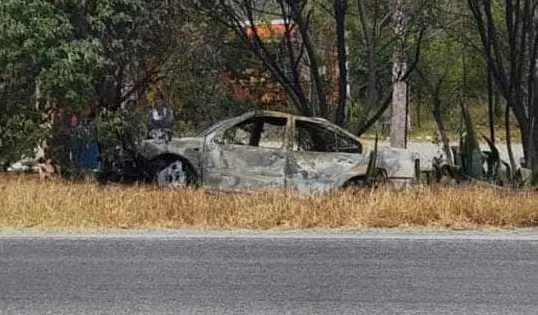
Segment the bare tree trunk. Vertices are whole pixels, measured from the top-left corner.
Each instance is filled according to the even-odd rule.
[[[290,100],[300,113],[306,116],[322,116],[326,118],[327,111],[326,88],[320,73],[320,62],[315,43],[312,37],[312,18],[314,6],[308,4],[304,1],[278,0],[270,3],[261,1],[242,0],[234,1],[218,0],[220,1],[201,1],[201,12],[233,33],[236,37],[236,41],[241,44],[253,54],[256,59],[260,61],[267,70],[278,82]],[[287,55],[292,65],[291,69],[292,73],[291,78],[282,65],[278,61],[271,45],[266,42],[263,35],[258,32],[258,27],[264,15],[279,17],[283,20],[285,31],[280,35],[283,44],[287,46]],[[310,83],[304,83],[302,73],[303,69],[310,77]],[[254,27],[247,31],[246,23]]]
[[[367,52],[367,92],[366,107],[370,109],[374,108],[378,98],[376,87],[376,80],[377,63],[376,48],[379,29],[372,25],[368,18],[368,13],[366,12],[365,5],[363,0],[358,0],[357,2],[360,22]],[[365,116],[364,121],[368,120]]]
[[[510,106],[508,102],[506,105],[505,112],[505,116],[504,118],[505,122],[506,142],[509,159],[511,168],[513,171],[516,167],[515,161],[511,144],[511,138],[510,117]]]
[[[312,40],[312,33],[313,33],[311,20],[312,10],[308,11],[307,17],[303,17],[303,9],[300,2],[287,0],[294,20],[297,26],[302,39],[308,62],[308,66],[310,71],[310,78],[313,84],[312,88],[315,90],[316,94],[317,106],[314,110],[313,116],[320,116],[326,118],[328,113],[327,102],[327,89],[323,81],[323,79],[320,73],[320,67],[315,45]]]
[[[345,20],[347,8],[347,0],[333,0],[333,5],[336,27],[337,49],[339,73],[338,82],[338,106],[336,112],[335,123],[340,126],[343,126],[346,120],[347,108],[347,59],[347,54],[345,32]]]
[[[450,146],[450,142],[446,132],[446,129],[442,118],[441,109],[441,100],[439,96],[440,90],[441,80],[436,87],[433,93],[433,102],[432,106],[433,106],[432,112],[436,123],[438,127],[439,132],[443,146],[443,148],[450,164],[454,164],[454,158]]]
[[[488,105],[488,115],[490,134],[490,141],[495,144],[495,110],[493,94],[492,76],[491,69],[489,63],[487,63],[487,83]]]
[[[526,155],[528,160],[530,160],[527,167],[531,168],[533,172],[533,183],[536,183],[536,178],[538,175],[538,129],[536,126],[538,115],[538,56],[537,52],[538,48],[538,17],[536,14],[532,20],[532,26],[530,29],[530,37],[534,39],[532,43],[531,64],[531,68],[533,65],[532,74],[528,76],[529,100],[528,110],[530,115],[529,119],[529,135],[531,139],[529,142],[528,148],[529,154]],[[535,15],[537,2],[534,2]]]
[[[503,110],[501,102],[501,97],[498,91],[499,90],[494,90],[494,98],[493,96],[494,104],[494,111],[495,119],[500,121],[502,119],[503,115]]]
[[[535,131],[534,124],[537,117],[535,94],[537,93],[536,78],[536,63],[538,56],[538,37],[535,32],[538,27],[538,13],[536,9],[538,2],[534,0],[507,0],[493,3],[489,0],[468,0],[468,5],[475,21],[485,54],[485,58],[489,65],[494,80],[506,103],[505,116],[504,120],[507,136],[507,145],[509,149],[511,166],[515,169],[515,163],[510,147],[510,110],[514,114],[520,127],[525,159],[525,166],[531,168],[534,174],[538,174],[538,153],[536,149],[538,142],[538,132]],[[501,15],[495,15],[494,12],[502,12],[506,29],[500,30],[496,19]]]
[[[433,80],[431,78],[427,78],[421,70],[417,69],[418,76],[422,79],[421,86],[429,91],[431,96],[432,106],[432,112],[434,120],[438,128],[439,133],[441,137],[443,148],[450,163],[453,164],[454,162],[454,158],[452,152],[450,148],[450,144],[449,139],[447,135],[446,130],[442,116],[442,110],[441,106],[442,104],[440,96],[441,89],[448,73],[448,66],[444,73],[439,79]]]
[[[490,132],[490,141],[495,144],[495,125],[494,127],[495,122],[493,98],[493,92],[492,71],[491,64],[486,61],[486,79],[487,83],[488,105],[488,116]],[[486,33],[486,44],[485,48],[486,52],[486,56],[491,54],[491,43],[492,33],[490,28]]]
[[[393,55],[393,61],[392,76],[393,82],[392,109],[390,137],[390,143],[391,147],[400,148],[406,148],[407,128],[407,88],[404,76],[407,70],[407,65],[405,53],[405,41],[406,19],[404,11],[405,7],[404,0],[393,0],[392,5],[392,20],[395,38],[396,48]]]
[[[422,128],[421,114],[422,98],[422,89],[419,87],[417,87],[417,99],[415,103],[416,119],[417,128]]]

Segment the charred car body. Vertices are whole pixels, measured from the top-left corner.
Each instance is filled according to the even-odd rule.
[[[302,193],[320,193],[351,185],[360,184],[364,181],[370,164],[371,150],[364,147],[356,136],[322,118],[314,118],[269,111],[252,111],[239,116],[223,120],[192,137],[143,140],[137,150],[139,168],[149,178],[162,187],[194,185],[212,189],[239,191],[273,188],[282,188],[295,189]],[[376,152],[376,173],[389,181],[401,184],[411,184],[416,178],[416,156],[407,150],[389,148],[385,148]]]

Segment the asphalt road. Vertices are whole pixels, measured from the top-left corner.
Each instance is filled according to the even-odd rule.
[[[431,233],[381,232],[345,233],[276,233],[128,232],[102,235],[81,235],[0,233],[0,314],[532,314],[538,314],[538,232]]]

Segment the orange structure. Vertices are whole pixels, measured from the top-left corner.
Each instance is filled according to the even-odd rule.
[[[263,65],[257,56],[252,53],[248,56],[242,55],[242,62],[238,61],[237,54],[234,60],[233,69],[227,69],[223,75],[225,82],[230,82],[233,90],[233,96],[235,100],[244,101],[250,101],[255,103],[269,105],[286,103],[287,97],[284,89],[280,84]],[[294,44],[296,49],[300,50],[300,35],[297,27],[291,28],[289,35],[286,35],[287,28],[284,20],[273,20],[268,23],[259,23],[254,26],[247,22],[243,24],[244,30],[248,37],[253,37],[256,33],[272,55],[282,71],[292,79],[293,63],[290,59],[290,55],[287,51],[282,49],[284,36],[289,36]],[[326,57],[327,63],[321,71],[326,81],[329,103],[336,101],[337,93],[337,59],[332,48]],[[307,75],[308,71],[301,62],[297,70],[302,80],[303,88],[308,98],[311,85]]]

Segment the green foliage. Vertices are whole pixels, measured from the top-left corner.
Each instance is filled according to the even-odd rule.
[[[480,148],[477,134],[475,128],[468,111],[465,105],[461,104],[462,113],[465,129],[460,138],[461,162],[462,170],[464,174],[476,179],[482,179],[484,176],[482,165],[483,165],[483,157]]]
[[[100,54],[102,49],[97,41],[74,41],[58,47],[58,55],[60,58],[56,59],[47,69],[43,69],[40,75],[40,79],[43,83],[42,87],[49,97],[60,102],[68,104],[73,110],[80,111],[82,107],[92,102],[95,92],[94,83],[96,74],[98,70],[102,69],[104,62],[103,58]]]
[[[126,136],[129,125],[124,113],[120,112],[105,111],[98,118],[95,123],[99,141],[102,151],[101,153],[103,158],[110,158],[118,145],[122,145],[118,136]]]
[[[117,158],[118,150],[123,149],[133,150],[145,134],[143,116],[140,111],[103,111],[95,121],[95,126],[101,151],[101,157],[105,160],[113,160]]]
[[[352,98],[358,108],[353,115],[361,115],[361,111],[366,107],[363,103],[367,96],[367,91],[366,87],[370,65],[376,73],[377,102],[383,97],[382,91],[391,86],[391,63],[393,50],[392,49],[392,32],[385,22],[376,28],[375,40],[372,44],[371,48],[374,52],[375,60],[370,60],[368,53],[368,48],[365,44],[366,39],[362,30],[363,27],[372,27],[369,25],[363,26],[355,15],[359,14],[351,10],[354,15],[353,18],[348,18],[350,26],[348,35],[349,55],[349,79],[352,86],[365,86],[359,90],[354,88]],[[381,16],[372,15],[372,19],[371,23],[380,23]]]
[[[222,79],[224,69],[243,71],[261,58],[251,53],[245,59],[245,47],[232,46],[225,38],[230,29],[218,21],[222,16],[213,5],[208,8],[212,14],[204,14],[188,1],[116,0],[85,1],[73,0],[1,0],[0,6],[0,160],[18,160],[22,154],[31,156],[38,142],[50,138],[50,130],[39,127],[43,105],[62,105],[68,113],[78,113],[89,104],[97,104],[98,116],[96,127],[105,158],[114,158],[118,147],[135,144],[144,134],[142,126],[145,121],[147,108],[142,111],[102,111],[103,108],[115,108],[132,96],[142,103],[151,104],[163,100],[173,106],[178,134],[183,134],[226,117],[255,108],[263,108],[291,111],[290,107],[282,107],[234,100],[230,85]],[[410,77],[411,104],[415,103],[419,92],[422,103],[438,99],[445,130],[455,132],[463,118],[465,132],[461,133],[460,146],[454,147],[455,161],[437,161],[439,170],[460,182],[471,180],[483,180],[503,184],[528,185],[532,176],[524,167],[513,171],[501,158],[492,142],[488,151],[481,151],[478,145],[477,119],[465,109],[462,117],[457,104],[472,105],[483,104],[486,93],[484,61],[477,30],[467,6],[467,0],[408,2],[407,58],[411,62],[419,33],[416,29],[426,22],[418,67],[423,75]],[[355,127],[367,121],[390,94],[393,45],[393,32],[390,22],[391,1],[366,0],[348,3],[346,27],[351,94],[348,127]],[[315,61],[331,75],[336,62],[330,58],[335,48],[335,22],[330,2],[299,2],[314,6],[310,18]],[[504,12],[506,5],[499,0],[493,3],[493,17],[496,22],[501,53],[507,53],[507,31]],[[255,13],[262,18],[281,18],[282,9],[277,2],[263,2],[259,5],[278,14]],[[376,147],[371,157],[368,175],[369,181],[376,182],[377,138]],[[163,83],[159,89],[146,94],[156,83]],[[247,18],[239,9],[236,16],[241,21]],[[359,4],[363,5],[364,16],[359,15]],[[432,108],[430,104],[426,104],[422,113]],[[307,70],[308,61],[299,65]],[[249,80],[253,74],[247,73],[244,78]],[[304,93],[308,100],[313,93]],[[301,83],[309,78],[300,76]],[[304,84],[306,92],[311,87]]]
[[[93,82],[91,75],[98,69],[101,61],[99,55],[100,44],[92,39],[77,40],[74,35],[75,27],[70,21],[69,11],[59,3],[53,1],[37,0],[15,1],[1,1],[0,8],[0,39],[0,75],[8,82],[8,86],[16,87],[21,82],[34,82],[39,79],[43,83],[41,88],[44,95],[49,95],[61,102],[71,100],[90,95]]]
[[[50,130],[45,129],[40,127],[36,122],[37,119],[30,113],[19,113],[0,121],[0,160],[6,162],[14,162],[23,156],[32,157],[37,144],[49,139],[50,139]]]
[[[246,106],[242,102],[233,100],[231,83],[221,79],[225,70],[239,70],[248,64],[244,49],[237,49],[225,41],[225,32],[220,24],[206,22],[203,18],[198,17],[199,23],[197,28],[187,31],[187,37],[195,37],[201,44],[192,46],[189,54],[176,55],[170,61],[179,71],[170,71],[163,81],[165,89],[171,92],[171,103],[173,107],[178,133],[183,134],[203,127],[227,116],[239,113],[244,110],[252,109],[251,103]],[[148,92],[149,99],[154,99],[154,95]]]
[[[162,66],[170,54],[177,48],[180,38],[170,38],[181,25],[177,19],[182,9],[181,1],[158,2],[147,0],[133,0],[81,1],[25,0],[21,1],[7,0],[0,2],[0,77],[9,84],[17,85],[21,82],[32,82],[41,81],[41,97],[53,102],[67,105],[76,110],[85,105],[99,99],[108,105],[113,102],[117,103],[126,95],[107,95],[128,83],[152,82],[156,73],[150,68]],[[106,77],[113,82],[113,86],[103,84]]]
[[[467,7],[467,0],[460,0],[456,1],[449,1],[431,2],[427,22],[428,27],[422,46],[420,60],[417,66],[418,70],[411,78],[411,97],[415,100],[413,106],[419,106],[424,113],[432,109],[434,103],[438,104],[439,115],[447,132],[455,132],[461,129],[461,116],[458,104],[462,102],[467,106],[478,104],[486,109],[485,102],[486,91],[485,66],[482,53],[476,44],[481,42],[475,27],[471,22],[472,18],[470,12],[466,11]],[[416,98],[419,92],[421,105]],[[421,103],[424,99],[429,101],[425,104]],[[421,123],[425,121],[421,119]]]
[[[27,152],[29,147],[34,148],[36,144],[33,136],[24,137],[16,135],[22,130],[30,135],[30,129],[38,125],[40,116],[36,108],[42,108],[44,104],[60,105],[68,112],[80,113],[83,108],[97,103],[102,107],[117,107],[133,92],[141,93],[167,70],[163,68],[171,54],[182,54],[181,43],[188,47],[195,41],[184,41],[182,36],[176,36],[187,23],[179,19],[185,8],[182,1],[118,0],[90,1],[62,0],[6,0],[0,2],[0,122],[3,155],[18,155],[22,151]],[[14,148],[12,144],[23,138],[27,140],[22,149]],[[23,121],[25,128],[17,128]]]

